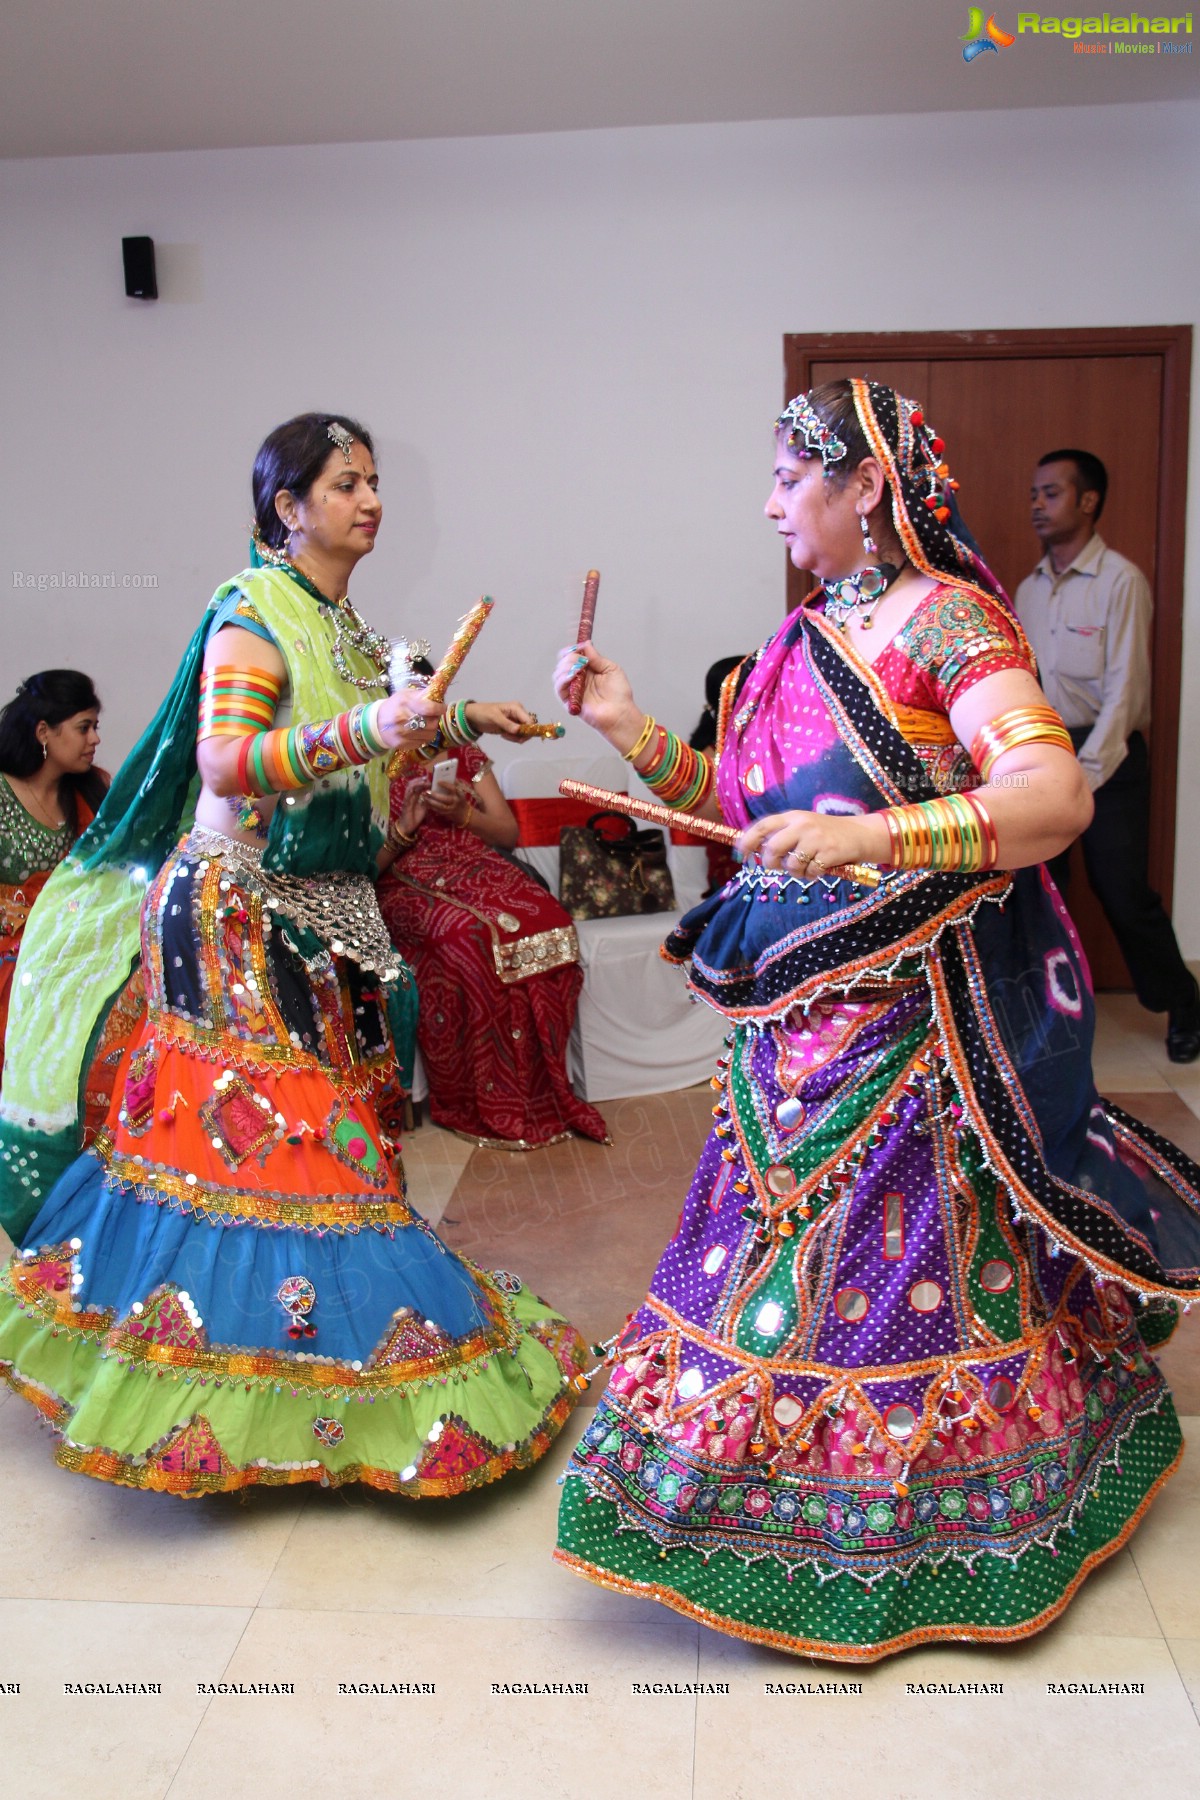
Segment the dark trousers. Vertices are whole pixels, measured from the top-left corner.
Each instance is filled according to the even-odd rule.
[[[1095,815],[1080,841],[1088,879],[1126,959],[1140,1003],[1152,1012],[1173,1011],[1193,1003],[1197,994],[1196,982],[1184,962],[1168,915],[1148,880],[1150,789],[1147,747],[1142,734],[1136,732],[1129,738],[1127,755],[1110,779],[1094,792]],[[1062,853],[1047,865],[1061,891],[1066,895],[1068,854]],[[1070,731],[1077,748],[1086,740],[1090,727]]]

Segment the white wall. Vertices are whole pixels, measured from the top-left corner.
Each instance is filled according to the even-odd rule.
[[[207,594],[245,561],[251,456],[264,432],[292,412],[315,406],[356,412],[376,432],[388,514],[378,550],[356,578],[354,599],[378,627],[427,633],[439,648],[453,621],[482,590],[500,602],[463,684],[467,694],[520,693],[546,717],[557,712],[547,677],[556,647],[572,635],[582,576],[590,564],[603,570],[597,641],[625,662],[646,705],[690,728],[708,662],[756,644],[780,617],[783,562],[762,517],[785,330],[966,328],[1190,322],[1200,306],[1197,164],[1200,106],[1181,104],[671,128],[360,146],[32,161],[1,166],[6,238],[0,271],[2,688],[52,662],[91,670],[106,700],[106,760],[115,762],[152,712]],[[1181,785],[1176,914],[1186,952],[1200,954],[1200,789]],[[158,589],[28,593],[8,573],[65,570],[157,574]],[[156,306],[123,298],[119,238],[136,232],[156,238],[163,296]],[[1200,676],[1195,550],[1190,559],[1181,768],[1196,765]],[[1200,542],[1200,467],[1192,465],[1192,543]]]

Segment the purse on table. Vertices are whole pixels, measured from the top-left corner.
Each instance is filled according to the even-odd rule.
[[[585,825],[564,827],[560,836],[560,902],[574,919],[592,919],[673,911],[676,903],[664,836],[658,828],[639,829],[628,815],[614,811],[593,813]]]

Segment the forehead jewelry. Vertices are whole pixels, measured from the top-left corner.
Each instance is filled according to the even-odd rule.
[[[327,425],[327,436],[337,448],[341,450],[347,463],[351,462],[353,439],[350,433],[336,420]]]
[[[788,449],[797,454],[812,456],[819,455],[824,473],[828,473],[831,465],[844,459],[847,453],[845,445],[815,411],[806,392],[794,398],[776,421],[776,434],[784,434]]]

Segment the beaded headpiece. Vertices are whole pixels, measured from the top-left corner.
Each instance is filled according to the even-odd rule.
[[[831,465],[844,459],[847,453],[845,444],[838,438],[811,405],[808,394],[804,393],[794,398],[776,421],[775,430],[777,435],[783,435],[788,449],[801,456],[819,456],[825,473],[829,472]]]
[[[346,462],[350,462],[352,453],[353,439],[352,435],[338,421],[331,421],[327,427],[327,435],[336,447],[342,451]]]

